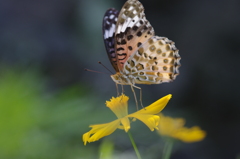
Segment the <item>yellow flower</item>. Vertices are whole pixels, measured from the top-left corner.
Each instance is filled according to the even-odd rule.
[[[123,94],[120,96],[115,98],[113,97],[108,101],[106,102],[107,108],[108,106],[117,117],[118,119],[115,120],[109,123],[93,125],[89,125],[92,129],[88,132],[83,135],[83,141],[86,146],[87,142],[93,142],[98,140],[113,133],[117,128],[122,129],[124,129],[127,133],[130,128],[130,119],[135,118],[133,119],[138,119],[148,126],[151,131],[158,128],[157,127],[159,123],[159,116],[154,114],[158,114],[166,105],[170,99],[172,95],[168,95],[163,97],[152,104],[134,113],[130,114],[128,114],[128,103],[129,97],[128,97]]]
[[[182,141],[187,143],[196,142],[200,141],[204,139],[206,135],[206,132],[200,129],[200,127],[196,126],[189,128],[184,127],[185,123],[185,120],[182,118],[173,118],[165,116],[162,114],[160,114],[160,119],[161,117],[160,123],[158,127],[158,133],[163,136],[166,136],[174,138]]]

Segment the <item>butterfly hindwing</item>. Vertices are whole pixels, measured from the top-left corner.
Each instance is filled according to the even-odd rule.
[[[110,61],[116,72],[120,71],[119,70],[117,64],[117,59],[115,49],[115,41],[114,36],[115,38],[115,32],[117,20],[119,12],[115,9],[113,8],[111,8],[107,10],[104,16],[102,28],[103,30],[103,36],[106,50]]]
[[[135,86],[135,84],[160,84],[160,83],[173,81],[179,73],[178,69],[180,66],[180,60],[181,58],[178,52],[178,50],[175,46],[174,42],[165,37],[154,36],[154,30],[145,16],[144,9],[143,5],[137,0],[128,0],[123,6],[120,12],[112,8],[107,11],[104,16],[103,25],[103,33],[105,46],[111,63],[115,70],[117,74],[111,75],[112,79],[118,84],[129,85]]]
[[[125,70],[124,74],[131,74],[136,84],[157,84],[174,80],[179,73],[178,69],[180,66],[180,61],[179,63],[180,57],[177,49],[175,46],[174,42],[165,37],[153,36],[153,37],[147,40],[143,45],[139,47],[137,51],[129,58],[124,66],[124,70]]]
[[[117,58],[117,62],[118,68],[121,72],[123,70],[123,66],[131,54],[133,54],[143,42],[150,38],[154,35],[154,31],[152,27],[148,21],[145,16],[144,9],[143,5],[137,0],[128,0],[124,5],[121,10],[119,14],[118,19],[116,26],[115,42],[115,46]]]

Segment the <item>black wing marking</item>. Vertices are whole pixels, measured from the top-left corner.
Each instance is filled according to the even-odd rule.
[[[123,6],[119,14],[117,24],[116,23],[115,39],[116,53],[119,58],[117,58],[118,62],[117,62],[119,70],[123,72],[123,67],[126,62],[130,56],[136,52],[138,48],[150,38],[154,35],[154,30],[145,16],[144,9],[143,5],[137,0],[128,0]],[[125,58],[120,57],[118,56],[122,56],[125,55]]]
[[[103,36],[106,50],[110,61],[116,72],[120,72],[119,71],[117,64],[117,60],[115,48],[115,41],[114,39],[115,35],[116,25],[118,18],[119,11],[113,8],[111,8],[107,10],[104,16],[102,28],[103,32]]]

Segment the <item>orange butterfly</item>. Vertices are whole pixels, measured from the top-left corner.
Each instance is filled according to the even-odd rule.
[[[108,56],[112,65],[116,72],[116,74],[110,76],[115,83],[123,85],[131,85],[132,91],[134,87],[139,89],[141,88],[134,85],[136,84],[160,84],[160,83],[173,81],[179,73],[178,69],[180,66],[180,62],[179,62],[181,58],[178,52],[178,50],[175,46],[174,42],[165,37],[155,36],[154,30],[145,16],[144,9],[143,5],[137,0],[128,0],[122,8],[120,12],[112,8],[106,11],[103,21],[103,33],[104,41]]]

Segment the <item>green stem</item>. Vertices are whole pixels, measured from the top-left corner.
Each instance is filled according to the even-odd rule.
[[[173,140],[166,140],[164,148],[163,153],[162,159],[170,159],[170,157],[172,150],[174,142]]]
[[[137,147],[131,134],[129,130],[128,133],[128,135],[132,144],[136,154],[138,158],[138,159],[142,159],[139,152]]]

